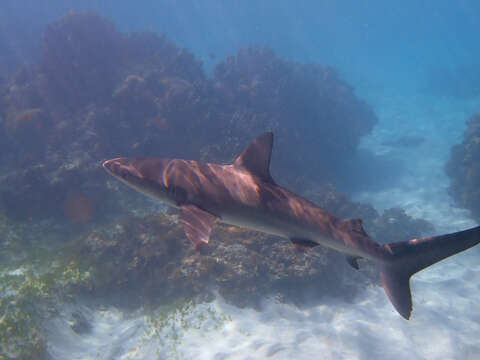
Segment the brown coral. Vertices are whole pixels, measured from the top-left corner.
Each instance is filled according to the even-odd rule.
[[[192,248],[174,216],[161,215],[147,218],[134,217],[110,225],[102,230],[94,230],[80,238],[70,255],[82,261],[84,267],[91,269],[97,291],[106,292],[121,290],[141,296],[143,301],[152,302],[165,301],[173,297],[192,296],[209,297],[215,289],[227,300],[239,306],[254,305],[270,294],[279,294],[286,299],[298,299],[305,293],[305,289],[321,293],[335,284],[337,291],[346,290],[342,285],[342,268],[347,265],[338,261],[328,250],[320,249],[304,254],[297,253],[290,242],[248,230],[225,226],[217,226],[207,248],[200,252]]]
[[[100,166],[102,159],[118,156],[180,157],[213,162],[228,162],[239,154],[255,135],[267,129],[276,131],[274,170],[285,185],[298,181],[298,172],[307,179],[323,182],[333,182],[342,177],[345,165],[355,153],[360,137],[368,133],[376,121],[375,115],[368,106],[355,96],[352,89],[330,68],[284,61],[270,50],[253,47],[242,50],[218,65],[210,79],[204,74],[201,63],[189,51],[179,48],[163,37],[148,33],[122,34],[108,21],[97,15],[85,12],[72,12],[47,27],[44,36],[44,54],[39,64],[23,68],[9,81],[0,111],[6,114],[7,120],[0,135],[7,138],[0,145],[4,153],[8,176],[0,179],[0,198],[16,217],[61,217],[64,213],[64,204],[73,189],[95,200],[96,218],[127,210],[120,205],[137,203],[146,206],[146,202],[127,192],[118,197],[108,187],[122,188],[103,177]],[[319,158],[319,154],[333,154],[325,157]],[[22,171],[14,171],[19,165]]]

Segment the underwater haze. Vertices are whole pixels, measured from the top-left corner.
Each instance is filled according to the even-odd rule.
[[[108,159],[152,157],[176,158],[230,165],[256,137],[270,130],[275,134],[270,174],[278,183],[343,219],[362,219],[366,233],[381,245],[465,230],[480,225],[480,2],[471,0],[447,1],[332,1],[186,1],[1,0],[0,5],[0,301],[0,358],[13,359],[476,359],[480,358],[480,247],[475,247],[427,268],[410,280],[414,310],[409,321],[399,315],[388,299],[374,263],[361,259],[358,272],[344,255],[323,246],[300,250],[286,239],[224,224],[214,226],[208,246],[196,249],[182,229],[182,215],[161,202],[147,198],[107,174],[101,165]]]

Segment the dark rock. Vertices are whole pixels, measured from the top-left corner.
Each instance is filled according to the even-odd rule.
[[[373,223],[366,226],[372,228],[371,235],[375,240],[381,243],[389,243],[393,242],[404,241],[415,238],[419,238],[426,234],[430,235],[435,231],[434,225],[423,219],[415,219],[406,214],[404,209],[398,208],[392,208],[384,211],[381,216],[373,220]]]
[[[452,148],[450,158],[446,164],[446,171],[451,180],[451,184],[449,189],[450,193],[458,205],[471,211],[472,216],[476,219],[480,221],[480,115],[477,114],[468,121],[468,126],[464,134],[462,143],[456,145]]]
[[[220,225],[216,227],[208,247],[203,252],[195,251],[176,222],[176,217],[164,215],[158,217],[132,218],[89,233],[79,239],[69,254],[92,272],[93,288],[100,293],[122,292],[131,294],[143,303],[164,302],[178,297],[191,296],[208,297],[216,289],[226,300],[239,306],[250,306],[259,304],[266,296],[277,294],[286,301],[300,301],[312,294],[355,294],[355,285],[343,281],[344,269],[347,265],[343,258],[326,249],[320,247],[306,253],[298,253],[289,241],[234,227]],[[371,281],[362,275],[365,283]]]
[[[71,316],[72,320],[71,321],[71,327],[74,332],[80,335],[89,333],[92,329],[92,326],[85,316],[85,315],[78,311],[74,311]]]

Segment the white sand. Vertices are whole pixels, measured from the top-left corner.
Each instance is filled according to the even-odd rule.
[[[381,287],[369,287],[351,304],[335,299],[327,300],[325,304],[306,309],[299,309],[291,305],[278,303],[271,299],[265,301],[264,309],[260,312],[250,309],[239,309],[225,303],[219,297],[214,303],[198,305],[190,310],[181,321],[179,315],[152,334],[152,324],[139,313],[127,316],[114,308],[103,310],[82,309],[93,325],[92,331],[86,335],[77,335],[71,329],[67,320],[70,315],[67,311],[49,325],[50,353],[56,359],[278,359],[478,359],[480,355],[480,343],[478,339],[480,328],[480,303],[477,298],[480,287],[480,264],[476,260],[480,253],[476,250],[446,262],[416,276],[412,283],[415,310],[411,321],[406,321],[394,311]]]

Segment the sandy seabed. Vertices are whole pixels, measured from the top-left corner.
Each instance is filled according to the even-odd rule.
[[[49,352],[54,359],[286,359],[474,359],[480,358],[480,344],[477,339],[480,329],[480,304],[477,299],[480,289],[480,265],[478,261],[479,251],[475,250],[418,274],[412,282],[412,289],[414,296],[414,311],[411,321],[406,321],[396,313],[380,287],[368,287],[352,304],[336,299],[327,299],[324,304],[308,308],[300,309],[292,305],[279,303],[272,299],[267,299],[263,305],[263,310],[241,309],[227,304],[219,297],[212,303],[200,304],[188,310],[188,314],[172,316],[160,330],[140,311],[134,314],[126,314],[114,308],[93,309],[86,306],[66,309],[63,315],[49,324]],[[73,311],[81,311],[93,326],[89,333],[82,336],[73,331],[68,320]]]

